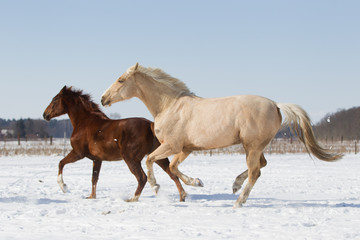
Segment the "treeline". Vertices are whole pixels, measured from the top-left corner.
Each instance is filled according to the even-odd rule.
[[[314,126],[314,131],[317,137],[324,140],[360,140],[360,107],[356,107],[346,110],[341,110],[335,113],[327,114],[319,123]]]
[[[71,123],[69,119],[63,120],[56,120],[47,121],[39,119],[22,119],[16,120],[14,119],[10,120],[0,119],[0,127],[1,131],[0,138],[4,139],[5,138],[18,138],[16,137],[33,139],[36,138],[46,138],[51,136],[57,138],[64,137],[64,131],[67,137],[71,136],[73,128]]]
[[[52,120],[49,122],[40,119],[34,120],[35,119],[5,120],[0,118],[0,127],[1,131],[0,138],[9,137],[16,138],[19,136],[22,138],[40,138],[51,137],[60,138],[64,137],[64,131],[67,137],[70,137],[73,129],[72,125],[69,119],[63,120]],[[341,110],[335,113],[328,114],[317,124],[313,127],[316,137],[321,140],[360,140],[360,107],[356,107],[346,110]],[[287,138],[294,137],[289,128],[277,132],[276,138]],[[110,115],[114,119],[119,119],[121,115],[117,114],[118,115]]]

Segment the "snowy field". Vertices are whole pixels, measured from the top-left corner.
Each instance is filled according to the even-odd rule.
[[[175,185],[161,169],[155,166],[155,174],[161,187],[158,197],[154,195],[147,183],[138,203],[129,203],[122,201],[133,196],[136,186],[136,179],[128,170],[124,162],[104,162],[100,175],[96,200],[85,199],[90,194],[92,162],[86,159],[66,166],[64,170],[64,180],[71,192],[64,194],[57,184],[57,165],[62,156],[38,156],[32,157],[16,156],[0,157],[0,239],[62,239],[223,239],[360,239],[360,155],[348,155],[334,164],[311,159],[307,154],[299,155],[275,155],[267,156],[268,166],[262,170],[262,175],[251,193],[247,203],[241,209],[232,209],[233,204],[239,195],[232,195],[232,184],[236,176],[246,169],[244,155],[191,156],[180,166],[180,170],[192,177],[199,177],[205,184],[204,188],[184,186],[188,194],[187,202],[178,202],[179,197]]]

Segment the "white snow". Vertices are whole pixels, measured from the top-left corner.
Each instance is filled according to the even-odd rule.
[[[329,163],[311,159],[307,154],[299,155],[275,155],[267,156],[268,164],[262,171],[262,175],[252,191],[247,203],[241,209],[232,209],[233,204],[239,195],[232,195],[232,185],[235,177],[246,169],[244,155],[219,155],[213,156],[191,155],[180,166],[180,170],[191,177],[199,177],[206,186],[199,188],[183,185],[188,194],[187,202],[178,202],[179,198],[175,184],[159,167],[155,167],[155,175],[160,186],[159,196],[155,196],[147,183],[138,202],[128,203],[123,200],[133,196],[137,185],[135,178],[130,172],[124,162],[103,162],[97,190],[97,199],[85,199],[91,193],[91,182],[92,162],[86,159],[67,165],[64,169],[63,177],[69,192],[63,193],[57,183],[58,162],[63,158],[59,156],[36,156],[32,157],[22,156],[0,157],[0,239],[62,239],[219,239],[360,239],[360,155],[348,155],[338,162]]]

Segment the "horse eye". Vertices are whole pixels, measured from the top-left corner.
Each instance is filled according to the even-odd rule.
[[[118,80],[119,83],[124,83],[124,80]]]

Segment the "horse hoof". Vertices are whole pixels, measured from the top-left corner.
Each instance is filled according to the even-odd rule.
[[[136,202],[139,201],[132,198],[125,200],[125,202]]]
[[[126,202],[137,202],[139,198],[139,196],[133,196],[133,197],[127,200],[124,201]]]
[[[200,187],[204,187],[204,185],[202,181],[198,178],[196,178],[195,181],[195,185],[194,186]]]
[[[185,202],[185,201],[187,194],[186,192],[182,192],[180,196],[180,202]]]
[[[237,183],[236,185],[236,180],[233,184],[232,189],[233,187],[233,194],[234,194],[241,189],[242,186],[240,184],[240,187]]]
[[[235,202],[233,206],[234,209],[239,208],[243,207],[242,206],[242,204],[238,202]]]
[[[90,196],[85,199],[96,199],[96,197],[91,195]]]
[[[67,185],[65,184],[61,185],[60,186],[60,187],[63,192],[63,193],[67,193],[68,191]]]
[[[152,188],[154,191],[157,196],[160,186],[159,184],[155,184]]]

